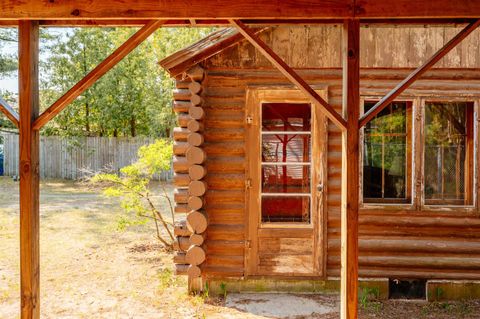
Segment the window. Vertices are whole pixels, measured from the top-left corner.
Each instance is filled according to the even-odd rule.
[[[469,206],[473,205],[474,191],[474,102],[434,102],[426,100],[424,106],[416,105],[415,140],[415,150],[413,150],[412,123],[413,105],[409,102],[394,101],[364,126],[363,155],[363,202],[379,204],[390,203],[413,203],[415,209],[421,209],[421,206],[439,206],[454,205]],[[365,113],[371,109],[376,102],[367,100],[364,104]],[[412,195],[413,184],[417,185],[414,199]],[[413,153],[418,154],[413,165]],[[418,169],[412,174],[414,165]]]
[[[312,117],[310,104],[300,103],[263,103],[261,113],[261,154],[257,155],[261,158],[261,220],[266,223],[285,222],[310,223],[311,199],[311,127]]]
[[[473,175],[473,104],[464,102],[425,102],[424,140],[424,189],[425,205],[472,205]]]
[[[366,203],[406,203],[411,202],[411,121],[412,107],[410,102],[393,102],[383,110],[374,118],[370,122],[365,125],[363,147],[363,201]],[[364,103],[364,111],[366,112],[374,106],[375,102],[368,101]]]

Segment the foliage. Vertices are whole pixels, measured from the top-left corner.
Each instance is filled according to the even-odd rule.
[[[12,131],[16,129],[16,127],[9,119],[4,116],[0,116],[0,127],[2,131]],[[0,97],[13,107],[16,103],[16,99],[13,93],[6,90],[1,90],[0,88]]]
[[[221,282],[220,285],[221,295],[223,296],[224,300],[226,300],[227,294],[226,284],[225,282]]]
[[[138,135],[162,137],[168,137],[175,123],[175,118],[170,106],[173,83],[168,74],[158,66],[157,61],[208,34],[212,29],[162,28],[140,45],[56,117],[45,129],[45,133],[51,135],[86,136],[134,136]],[[44,78],[42,82],[41,99],[44,108],[51,104],[89,72],[133,34],[137,30],[130,28],[70,28],[67,33],[56,37],[55,41],[49,41],[48,46],[50,54],[43,67]]]
[[[10,75],[14,71],[18,69],[16,57],[12,54],[2,52],[0,55],[0,78]],[[3,45],[15,43],[17,40],[16,29],[12,28],[0,28],[0,41]]]
[[[171,220],[167,220],[162,213],[156,207],[150,188],[150,183],[154,175],[170,168],[173,151],[173,147],[171,141],[164,139],[160,139],[150,145],[142,146],[138,152],[139,160],[131,165],[123,167],[120,171],[120,175],[103,173],[98,174],[92,177],[91,182],[100,185],[104,187],[104,194],[108,196],[121,198],[121,205],[124,210],[129,213],[134,213],[136,217],[152,219],[155,224],[157,237],[164,245],[168,249],[172,249],[174,240],[173,232],[174,216],[174,212],[172,203],[165,189],[161,185],[163,192],[161,198],[169,203]]]
[[[378,312],[382,306],[382,304],[378,301],[380,293],[380,291],[378,287],[364,287],[358,297],[359,301],[360,304],[363,309],[367,309],[370,308],[375,311]]]

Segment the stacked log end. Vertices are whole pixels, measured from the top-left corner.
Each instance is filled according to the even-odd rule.
[[[174,130],[174,157],[173,162],[175,191],[174,195],[175,207],[175,212],[187,214],[185,219],[175,225],[175,233],[176,239],[174,260],[177,275],[188,275],[189,292],[197,292],[203,290],[203,285],[201,265],[205,262],[206,257],[203,245],[205,239],[208,222],[207,216],[204,210],[205,204],[205,194],[207,190],[207,185],[204,179],[206,175],[206,154],[203,148],[204,138],[203,133],[204,125],[203,121],[205,114],[202,104],[202,83],[205,72],[200,66],[196,66],[185,73],[184,77],[176,81],[176,88],[173,95],[174,99],[173,108],[177,115],[178,125]]]

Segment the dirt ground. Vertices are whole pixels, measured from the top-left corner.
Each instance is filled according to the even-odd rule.
[[[210,318],[338,318],[338,296],[306,295],[261,295],[256,297],[252,295],[227,295],[227,300],[205,296],[189,296],[186,291],[185,278],[173,276],[171,256],[163,250],[155,238],[153,225],[149,222],[131,225],[131,218],[122,211],[116,199],[105,198],[98,189],[92,189],[80,184],[62,181],[46,181],[41,186],[41,313],[43,318]],[[0,179],[0,318],[11,319],[18,318],[19,300],[19,284],[18,183],[5,177]],[[371,301],[361,305],[360,318],[437,318],[480,318],[480,303],[476,301],[452,303],[397,302],[391,301],[382,303]],[[293,305],[297,302],[298,309],[313,309],[299,315],[276,313],[279,303]],[[168,191],[172,192],[171,186],[167,185]]]

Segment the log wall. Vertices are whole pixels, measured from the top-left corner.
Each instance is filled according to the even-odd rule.
[[[204,270],[208,276],[242,276],[244,264],[245,221],[247,217],[245,209],[244,172],[244,122],[245,93],[248,86],[290,85],[279,73],[273,70],[255,70],[209,69],[208,74],[208,85],[205,89],[205,110],[206,114],[205,147],[208,156],[207,165],[209,173],[207,177],[208,187],[206,208],[210,222],[206,244],[207,260]],[[436,278],[480,279],[480,218],[477,212],[459,212],[387,210],[371,210],[361,209],[360,214],[360,277],[381,277],[402,276]],[[341,164],[341,132],[331,123],[328,136],[327,229],[327,275],[334,278],[340,276],[340,206]],[[437,70],[430,72],[402,96],[431,96],[440,92],[444,96],[460,96],[475,100],[480,99],[480,74],[476,71],[460,71]],[[361,81],[361,93],[368,96],[385,94],[401,79],[408,74],[408,70],[363,70]],[[330,69],[326,70],[305,70],[300,73],[311,85],[328,85],[328,101],[337,111],[341,111],[342,93],[341,70]]]
[[[174,100],[173,105],[174,110],[177,114],[179,127],[174,128],[174,151],[173,168],[175,173],[174,182],[177,187],[174,195],[175,207],[175,213],[185,214],[185,219],[176,225],[174,230],[177,237],[175,248],[176,252],[174,259],[177,274],[188,274],[188,285],[189,291],[203,291],[202,268],[206,258],[204,247],[208,222],[207,215],[204,209],[205,203],[204,196],[207,190],[205,160],[206,162],[206,153],[203,148],[204,140],[204,111],[202,106],[203,100],[201,96],[203,90],[204,70],[199,66],[195,66],[176,81],[176,89],[173,93]]]
[[[208,72],[202,90],[203,108],[205,112],[203,148],[207,158],[206,162],[208,190],[205,197],[205,206],[209,222],[205,243],[206,261],[201,267],[203,276],[240,277],[244,275],[244,260],[246,243],[245,228],[247,217],[245,198],[245,98],[248,87],[286,86],[292,88],[291,84],[245,41],[201,63]],[[452,279],[480,279],[480,215],[478,211],[441,211],[403,210],[399,208],[386,210],[361,209],[360,214],[360,264],[359,273],[361,277],[387,277],[398,276]],[[368,66],[361,73],[361,95],[382,97],[408,74],[411,67],[416,67],[459,30],[457,28],[392,28],[385,31],[362,29],[362,67]],[[339,113],[342,108],[342,72],[340,68],[340,28],[333,26],[317,28],[303,27],[282,27],[261,35],[310,84],[328,88],[328,101]],[[480,51],[476,49],[480,40],[479,32],[475,32],[471,36],[403,94],[403,97],[459,97],[474,101],[480,100],[480,72],[458,67],[480,68]],[[328,138],[327,217],[327,277],[340,276],[340,196],[341,174],[341,132],[330,122]],[[187,128],[180,128],[176,130],[177,141],[185,141],[188,135]],[[185,187],[189,181],[178,174],[177,186]],[[186,170],[187,164],[177,164]]]

